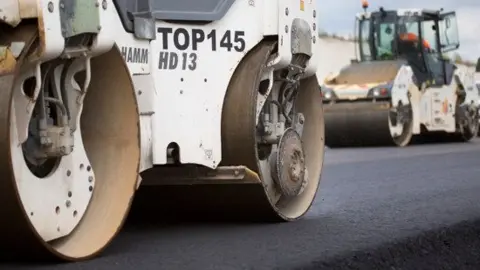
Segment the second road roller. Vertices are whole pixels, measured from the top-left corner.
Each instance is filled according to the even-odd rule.
[[[357,58],[338,72],[326,78],[321,88],[324,101],[326,143],[328,147],[371,146],[387,145],[406,146],[415,140],[433,139],[469,141],[477,135],[479,124],[478,102],[479,94],[475,86],[474,72],[466,66],[452,63],[446,56],[460,46],[455,12],[445,12],[441,10],[409,9],[385,10],[383,7],[369,13],[364,5],[365,11],[356,15],[357,40],[356,44]]]

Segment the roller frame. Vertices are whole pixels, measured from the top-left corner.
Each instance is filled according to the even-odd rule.
[[[135,85],[141,114],[142,146],[141,184],[138,191],[131,216],[146,218],[151,210],[164,218],[171,214],[195,218],[234,216],[241,219],[287,221],[296,220],[305,214],[316,192],[323,162],[323,123],[321,99],[320,94],[308,101],[316,109],[305,109],[316,116],[311,117],[315,127],[304,128],[296,122],[297,131],[309,134],[315,133],[314,145],[307,152],[308,160],[317,155],[315,165],[309,161],[312,179],[310,186],[299,199],[285,198],[277,194],[269,171],[258,162],[259,157],[256,148],[255,127],[259,112],[257,103],[264,105],[265,101],[256,91],[261,80],[272,78],[273,71],[287,68],[294,70],[292,53],[302,53],[310,57],[300,78],[309,95],[319,94],[315,73],[318,60],[316,52],[316,1],[269,1],[260,2],[250,1],[235,1],[221,19],[203,23],[169,20],[133,19],[138,28],[154,24],[156,33],[151,35],[144,35],[146,31],[123,32],[119,29],[116,42],[122,48]],[[191,38],[194,32],[206,38],[194,49],[193,40],[184,48],[175,43],[175,34],[164,35],[164,30],[171,33],[188,32]],[[219,45],[226,32],[230,32],[233,47],[230,51]],[[207,36],[216,30],[216,49]],[[274,136],[281,136],[282,127],[270,127]],[[288,201],[300,206],[299,210],[287,209]],[[178,57],[177,66],[165,58],[168,52],[168,57]],[[270,85],[265,96],[279,90]],[[300,103],[307,107],[304,93]],[[250,110],[256,107],[256,118]],[[243,14],[249,14],[247,22]],[[120,18],[114,23],[120,25]],[[244,83],[246,88],[239,88]],[[142,57],[148,53],[148,58]]]
[[[121,48],[148,51],[148,59],[143,62],[128,60],[128,51],[125,57],[137,89],[137,96],[141,112],[142,140],[142,170],[157,165],[168,164],[169,160],[166,154],[169,144],[176,143],[181,150],[180,159],[181,164],[198,164],[214,169],[222,162],[220,122],[223,102],[229,81],[235,69],[245,54],[264,39],[277,40],[278,48],[278,56],[270,62],[269,66],[274,69],[284,68],[290,63],[292,56],[291,30],[293,21],[296,17],[303,18],[310,26],[311,36],[308,40],[312,49],[316,46],[316,1],[305,1],[303,11],[299,6],[301,2],[284,0],[276,1],[269,0],[260,2],[235,1],[222,19],[201,25],[184,22],[168,22],[159,20],[155,20],[155,28],[182,29],[186,29],[192,37],[192,29],[201,32],[206,36],[213,30],[217,31],[216,43],[217,51],[212,51],[211,40],[206,40],[198,44],[198,50],[193,50],[192,44],[185,50],[177,49],[173,42],[173,34],[168,35],[168,40],[164,40],[161,33],[156,32],[156,38],[150,41],[138,39],[134,35],[117,28],[117,43]],[[159,69],[160,53],[166,53],[179,55],[177,69]],[[231,31],[232,46],[239,46],[242,38],[245,44],[244,50],[236,51],[233,47],[230,52],[220,46],[220,41],[226,31]],[[182,69],[182,56],[185,52],[189,58],[191,53],[195,54],[197,64],[195,70],[189,70],[190,60],[186,59],[186,67]],[[305,70],[305,76],[311,76],[315,74],[317,64],[316,53]],[[243,31],[243,36],[239,36],[239,42],[235,43],[235,33],[239,33]],[[116,18],[113,24],[121,26],[120,18]],[[163,50],[163,44],[168,44],[168,50]],[[245,20],[244,14],[249,14],[249,19]],[[212,72],[212,66],[220,72]]]
[[[232,29],[246,32],[245,40],[245,49],[240,52],[225,52],[213,53],[208,46],[196,52],[204,59],[194,74],[181,70],[167,71],[159,70],[155,67],[158,62],[161,39],[151,41],[138,39],[123,30],[118,14],[111,1],[106,1],[106,9],[99,7],[100,31],[97,35],[94,43],[85,54],[92,57],[103,53],[111,49],[115,42],[120,48],[129,47],[149,50],[147,63],[134,63],[126,61],[137,89],[138,101],[140,106],[142,133],[142,169],[168,163],[165,154],[168,143],[175,142],[182,148],[181,162],[199,164],[215,169],[221,161],[220,119],[221,109],[229,79],[243,56],[263,39],[272,37],[278,41],[278,56],[270,62],[269,66],[274,69],[284,68],[290,63],[292,54],[290,28],[294,18],[301,17],[310,23],[312,33],[316,23],[316,1],[302,2],[303,8],[298,7],[301,3],[287,0],[277,1],[270,0],[255,4],[244,2],[235,3],[223,19],[200,27],[189,25],[180,25],[163,21],[156,21],[156,27],[182,27],[190,30],[194,28],[207,32],[212,30],[221,31]],[[67,58],[72,57],[65,49],[65,43],[62,36],[59,11],[60,1],[9,0],[0,5],[5,23],[15,26],[25,19],[37,18],[41,47],[32,61],[44,62],[59,57]],[[170,79],[176,83],[182,78],[184,80],[181,88],[186,92],[198,88],[198,83],[202,81],[202,87],[216,89],[214,93],[203,93],[199,96],[178,97],[178,92],[164,87]],[[217,80],[207,76],[198,77],[198,74],[207,75],[211,65],[225,65],[218,70],[230,70]],[[309,62],[304,75],[310,76],[315,74],[317,61],[315,53]],[[198,111],[187,112],[199,98],[204,99]],[[192,132],[191,127],[200,123],[206,128]],[[247,24],[243,19],[244,12],[251,14]],[[314,49],[316,36],[312,34],[310,46]],[[218,63],[217,58],[228,60],[223,63]],[[191,137],[198,138],[195,143],[191,142]],[[53,10],[49,12],[49,4],[53,5]],[[185,104],[180,107],[172,104]],[[181,53],[174,49],[170,52]],[[171,115],[167,119],[162,115]],[[151,133],[160,135],[151,137]],[[173,46],[171,38],[168,43]],[[172,110],[178,111],[172,115]],[[208,83],[202,80],[208,79]],[[217,42],[221,37],[217,37]]]

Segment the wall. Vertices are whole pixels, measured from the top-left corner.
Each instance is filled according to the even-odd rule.
[[[342,40],[338,38],[326,37],[321,37],[317,43],[317,52],[319,56],[320,62],[318,68],[317,75],[319,83],[322,84],[325,78],[328,74],[339,70],[343,67],[350,64],[350,60],[355,58],[355,43],[352,41]],[[476,80],[480,83],[480,73],[476,73]],[[471,68],[474,70],[474,67]]]
[[[350,64],[350,60],[355,58],[355,43],[351,41],[341,40],[337,38],[325,37],[321,37],[317,43],[317,52],[319,56],[320,62],[318,67],[317,76],[320,84],[322,84],[324,79],[329,73],[334,72],[339,70],[343,67]]]

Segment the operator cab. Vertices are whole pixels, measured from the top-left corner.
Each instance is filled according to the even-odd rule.
[[[385,10],[381,7],[380,10],[368,13],[366,12],[357,16],[356,25],[358,33],[359,55],[359,62],[374,61],[404,60],[411,66],[416,78],[416,84],[420,87],[425,81],[434,86],[442,86],[451,82],[455,66],[444,57],[445,53],[458,49],[459,45],[458,31],[455,12],[441,13],[441,11],[417,10]]]

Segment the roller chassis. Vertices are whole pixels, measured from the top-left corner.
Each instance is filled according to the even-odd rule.
[[[202,25],[194,25],[156,20],[157,38],[153,41],[134,39],[127,33],[117,41],[122,48],[146,49],[150,42],[151,68],[138,66],[124,54],[126,61],[138,90],[154,86],[155,91],[141,91],[139,98],[142,129],[161,135],[150,138],[148,132],[143,138],[142,152],[147,158],[143,159],[142,170],[149,176],[148,169],[155,165],[158,172],[144,181],[143,185],[175,185],[179,183],[216,183],[215,179],[224,181],[230,177],[232,185],[237,182],[263,185],[272,203],[280,199],[275,193],[275,178],[266,177],[272,173],[266,160],[256,164],[251,160],[241,160],[231,155],[240,149],[225,142],[224,137],[230,138],[229,133],[239,128],[235,123],[243,117],[226,114],[231,106],[227,101],[235,98],[226,96],[226,92],[235,87],[230,78],[235,77],[235,72],[241,72],[240,64],[255,50],[268,47],[265,63],[258,62],[262,67],[259,80],[266,84],[255,86],[265,88],[255,98],[245,101],[244,106],[255,106],[255,121],[258,142],[275,147],[286,129],[286,118],[301,137],[303,132],[304,116],[300,113],[288,116],[293,109],[292,102],[281,109],[287,113],[280,116],[278,105],[269,105],[268,96],[278,96],[282,90],[278,82],[286,82],[289,88],[298,85],[299,80],[313,76],[316,68],[314,49],[315,43],[315,18],[314,3],[305,3],[303,7],[289,1],[273,1],[257,5],[252,2],[234,2],[221,19]],[[197,166],[180,167],[176,166],[161,167],[160,171],[158,166],[177,164],[194,164],[214,169],[221,168],[219,175],[214,177],[219,170],[201,173]],[[210,76],[213,65],[225,74],[214,77]],[[252,23],[242,24],[242,14],[251,14]],[[293,56],[299,54],[313,59],[304,62]],[[308,174],[307,172],[299,184],[306,185]],[[239,136],[233,144],[246,144]],[[181,36],[187,36],[190,41],[182,43]],[[186,104],[181,107],[172,108],[170,104]],[[261,159],[262,153],[257,153],[255,159]],[[280,152],[282,149],[270,149],[269,151]],[[208,92],[198,90],[209,88]],[[176,86],[174,89],[163,85]],[[275,25],[270,21],[279,21]],[[229,158],[222,158],[226,153]],[[286,220],[292,217],[283,216]],[[160,176],[167,173],[168,177]]]
[[[315,20],[313,9],[314,4],[305,4],[305,11],[300,10],[297,2],[287,1],[268,1],[262,4],[247,1],[233,4],[221,19],[204,25],[191,25],[156,21],[157,38],[153,41],[136,39],[131,33],[123,32],[118,36],[117,43],[125,52],[124,56],[137,89],[156,87],[154,91],[143,91],[138,95],[139,105],[142,116],[141,125],[147,129],[152,129],[152,134],[163,134],[152,138],[152,142],[148,144],[149,138],[142,138],[142,153],[151,153],[149,158],[142,160],[150,164],[142,164],[142,168],[168,163],[167,149],[173,141],[181,148],[180,162],[198,164],[214,169],[222,161],[220,120],[224,98],[231,77],[244,55],[267,37],[271,36],[277,40],[278,52],[270,58],[267,66],[269,70],[264,76],[274,77],[272,71],[292,66],[292,50],[304,50],[303,52],[314,57],[313,50],[315,45],[313,27]],[[293,40],[289,26],[301,28],[304,24],[295,24],[294,19],[307,13],[310,26],[307,36],[302,36],[303,40]],[[129,55],[133,48],[133,55],[137,49],[149,51],[148,59],[143,63],[130,59]],[[316,61],[309,61],[300,78],[312,76],[316,69]],[[183,35],[184,31],[190,38],[189,46],[178,46],[180,41],[174,37]],[[242,19],[245,13],[251,14],[251,23],[246,24]],[[211,70],[213,66],[226,73],[212,75]],[[291,48],[295,42],[305,43],[309,42],[305,47]],[[171,108],[171,103],[184,105]],[[222,48],[222,39],[229,40]],[[201,89],[211,89],[212,92],[198,91]],[[176,90],[163,85],[175,85]],[[264,98],[259,97],[259,102],[264,102]],[[117,19],[116,24],[122,24]]]
[[[137,193],[140,207],[150,186],[237,185],[233,197],[240,195],[232,206],[244,205],[242,210],[260,213],[259,219],[296,220],[307,211],[316,194],[323,161],[323,128],[322,105],[315,76],[316,1],[225,1],[218,12],[202,12],[190,23],[183,12],[155,12],[155,0],[149,11],[121,7],[126,1],[25,1],[0,3],[3,16],[2,65],[0,82],[5,90],[1,98],[6,130],[5,141],[10,143],[2,160],[12,159],[13,167],[3,160],[0,172],[12,181],[4,182],[2,202],[13,207],[0,210],[15,215],[10,222],[0,224],[0,229],[7,231],[16,228],[20,235],[8,237],[0,247],[3,254],[70,260],[86,259],[98,254],[120,229],[135,192],[143,184]],[[176,195],[168,189],[154,190],[154,211],[160,211],[161,199],[181,199],[195,196],[184,192]],[[223,198],[222,192],[208,191],[198,204],[218,195]],[[24,237],[23,244],[10,249],[17,237]],[[229,204],[224,201],[217,201],[216,209]],[[240,191],[242,184],[247,187],[249,195]],[[243,14],[250,14],[246,23]],[[96,241],[87,240],[96,234]],[[33,168],[43,173],[35,174]]]

